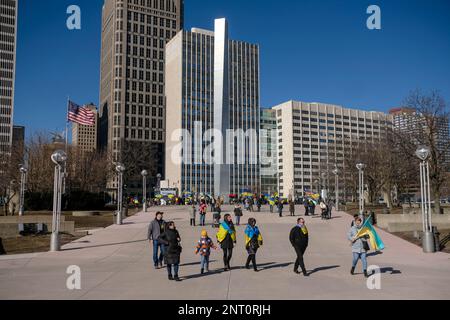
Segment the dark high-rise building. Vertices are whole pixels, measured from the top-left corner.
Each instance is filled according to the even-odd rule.
[[[0,154],[5,153],[9,153],[11,148],[13,132],[14,91],[15,75],[16,51],[17,25],[18,0],[0,0]]]
[[[103,9],[102,26],[100,98],[98,138],[99,149],[107,150],[113,161],[126,163],[126,157],[130,155],[130,150],[147,150],[147,155],[142,168],[134,168],[138,170],[146,169],[164,173],[164,166],[165,120],[166,114],[165,110],[164,89],[165,84],[164,71],[165,45],[183,26],[183,0],[105,0]],[[131,179],[127,183],[130,189],[139,188],[141,179]],[[108,187],[115,187],[115,181],[109,181]]]

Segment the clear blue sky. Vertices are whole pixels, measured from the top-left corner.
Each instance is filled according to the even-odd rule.
[[[233,39],[259,43],[261,51],[261,104],[266,108],[288,100],[316,101],[343,105],[347,107],[385,111],[400,104],[410,91],[418,88],[440,90],[445,99],[450,103],[450,0],[444,0],[344,0],[185,0],[185,28],[197,27],[213,29],[213,18],[226,17],[229,21],[230,35]],[[36,130],[64,130],[66,101],[68,95],[76,102],[81,104],[92,102],[98,105],[99,69],[102,0],[20,0],[16,87],[15,124],[27,126],[27,135]],[[66,27],[66,8],[72,4],[80,5],[82,12],[82,31],[69,31]],[[372,4],[380,5],[382,12],[382,31],[371,31],[366,28],[366,8]]]

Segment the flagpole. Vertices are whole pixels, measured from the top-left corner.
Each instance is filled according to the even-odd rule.
[[[69,124],[68,111],[70,102],[70,98],[68,95],[67,99],[66,114],[66,120],[65,139],[65,151],[67,155],[68,149],[68,128]],[[62,194],[66,194],[66,186],[67,168],[67,161],[64,165],[63,182]]]

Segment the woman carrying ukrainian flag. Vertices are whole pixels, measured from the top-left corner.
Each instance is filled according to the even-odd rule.
[[[224,217],[224,221],[220,224],[219,230],[217,234],[217,240],[220,244],[223,251],[224,270],[227,271],[231,269],[230,264],[231,259],[234,246],[236,242],[236,232],[235,227],[232,221],[232,218],[230,214],[226,214]]]
[[[258,227],[256,225],[256,219],[252,218],[248,219],[248,224],[245,231],[246,249],[249,255],[247,261],[246,265],[246,269],[250,269],[250,262],[252,262],[253,266],[255,272],[258,272],[256,261],[256,254],[258,249],[263,243],[263,239]]]

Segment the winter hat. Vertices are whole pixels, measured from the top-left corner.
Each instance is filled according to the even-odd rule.
[[[203,237],[207,237],[208,235],[207,231],[206,230],[202,230],[201,235]]]

